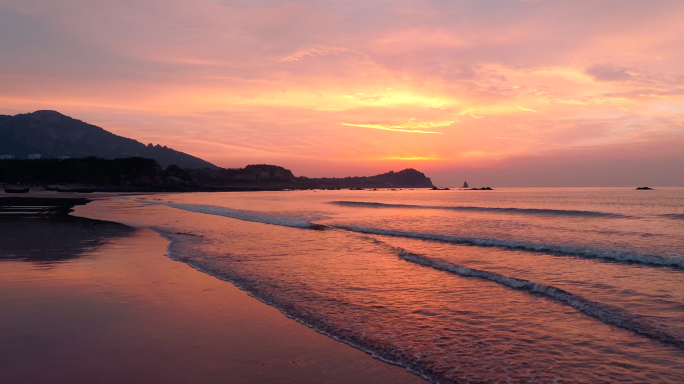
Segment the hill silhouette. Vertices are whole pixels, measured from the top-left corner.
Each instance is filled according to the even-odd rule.
[[[341,188],[430,188],[434,187],[430,179],[421,172],[413,169],[407,169],[397,172],[392,171],[380,175],[359,177],[331,178],[310,178],[302,176],[297,177],[288,169],[274,165],[260,164],[238,169],[201,169],[187,170],[204,186],[213,186],[218,187],[234,185],[262,185],[269,184],[273,186],[280,185],[285,188],[303,189],[310,188],[336,189]]]
[[[101,128],[67,116],[55,111],[44,110],[14,116],[0,115],[0,182],[23,183],[77,183],[108,187],[173,188],[184,187],[201,188],[244,188],[252,190],[282,189],[397,188],[434,188],[430,179],[417,170],[411,169],[365,177],[321,178],[296,177],[290,170],[276,165],[258,164],[229,169],[221,168],[199,158],[159,145],[146,145],[135,140],[116,135]]]
[[[41,158],[58,158],[62,157],[79,158],[94,156],[106,159],[137,157],[153,159],[160,163],[164,169],[170,165],[176,165],[182,168],[217,168],[216,166],[202,159],[159,145],[147,145],[135,140],[116,135],[101,128],[67,116],[55,111],[43,110],[30,113],[12,116],[0,115],[0,155],[11,155],[16,159],[27,159],[30,155],[39,154]]]

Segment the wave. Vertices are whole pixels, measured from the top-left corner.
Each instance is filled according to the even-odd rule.
[[[161,201],[157,199],[155,199],[156,201],[149,200],[145,199],[135,199],[136,202],[148,205],[167,205],[168,203],[164,201]]]
[[[379,242],[391,247],[400,258],[406,261],[465,277],[472,277],[492,281],[510,288],[544,296],[574,308],[585,314],[598,319],[605,323],[637,333],[684,349],[684,339],[680,336],[672,334],[666,329],[648,320],[643,317],[609,305],[596,302],[556,287],[542,284],[527,280],[510,277],[496,273],[472,268],[465,266],[450,263],[444,260],[432,258],[410,252],[373,239]]]
[[[229,282],[266,304],[276,308],[286,316],[322,334],[361,350],[382,361],[405,368],[409,371],[435,383],[451,382],[393,346],[374,342],[372,338],[348,332],[337,327],[332,323],[309,313],[290,301],[282,299],[263,286],[258,280],[238,274],[231,270],[208,264],[198,259],[196,252],[183,246],[201,239],[190,239],[179,237],[186,234],[157,228],[152,228],[169,241],[167,248],[168,255],[171,259],[184,262],[199,271]],[[395,247],[376,239],[369,239],[390,248],[403,260],[427,267],[462,276],[482,279],[492,281],[510,288],[542,296],[572,307],[607,324],[624,329],[643,336],[684,349],[684,339],[677,335],[643,317],[612,306],[596,302],[564,290],[552,286],[450,263],[444,260],[430,258]]]
[[[310,216],[272,212],[265,212],[235,209],[224,207],[209,205],[183,204],[179,204],[167,201],[164,205],[174,208],[199,213],[228,217],[240,220],[254,222],[284,226],[294,228],[321,230],[327,229],[324,225],[312,223],[311,221],[325,219],[323,216]]]
[[[673,219],[680,220],[684,220],[684,214],[663,214],[661,216]]]
[[[684,268],[684,258],[668,258],[652,255],[633,253],[624,253],[612,251],[559,245],[527,242],[510,240],[493,239],[453,236],[434,234],[357,227],[336,225],[333,228],[359,233],[418,239],[457,244],[462,244],[476,246],[501,248],[511,250],[520,250],[530,252],[548,253],[553,255],[570,256],[630,263],[634,263],[653,266]]]
[[[595,211],[571,210],[543,209],[525,208],[510,208],[488,207],[464,206],[431,206],[381,203],[375,202],[339,201],[332,201],[331,204],[343,206],[373,208],[428,209],[467,211],[490,212],[517,214],[547,215],[552,216],[589,217],[618,218],[629,218],[630,216],[614,213],[599,212]]]
[[[414,374],[434,383],[447,383],[452,381],[447,381],[434,372],[427,370],[422,366],[394,348],[374,343],[365,336],[359,336],[344,332],[327,321],[313,316],[307,311],[301,310],[299,306],[282,299],[270,292],[261,288],[258,280],[248,278],[225,269],[210,266],[198,260],[196,252],[192,251],[186,251],[183,246],[194,241],[202,241],[199,237],[191,240],[177,236],[187,234],[169,230],[159,227],[149,227],[169,242],[166,256],[173,260],[185,263],[200,272],[210,275],[234,285],[256,299],[277,309],[287,317],[300,323],[326,336],[360,350],[383,362],[401,367]]]
[[[184,204],[139,199],[135,201],[151,205],[164,205],[178,209],[199,213],[229,217],[240,220],[302,229],[325,230],[333,228],[358,233],[393,236],[476,246],[501,248],[511,250],[520,250],[530,252],[550,253],[555,255],[570,256],[639,264],[654,266],[684,268],[684,259],[635,253],[626,253],[604,250],[510,240],[492,239],[399,231],[338,225],[329,226],[311,222],[313,221],[327,219],[327,216],[315,216],[289,213],[250,211],[210,205]]]

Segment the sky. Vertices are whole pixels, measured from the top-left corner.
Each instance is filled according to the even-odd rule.
[[[436,185],[515,186],[684,186],[684,0],[199,0],[0,0],[0,114],[14,114],[50,109],[102,127],[114,133],[148,143],[165,145],[226,167],[240,167],[253,163],[279,164],[309,177],[367,175],[412,167],[426,173]]]

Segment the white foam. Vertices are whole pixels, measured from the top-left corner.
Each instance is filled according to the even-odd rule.
[[[148,205],[167,205],[167,202],[161,201],[155,201],[144,199],[135,199],[136,202]]]
[[[621,218],[628,218],[628,216],[617,213],[610,213],[594,211],[572,210],[549,209],[529,208],[501,207],[454,206],[432,206],[420,205],[392,204],[373,202],[343,201],[333,201],[329,203],[344,206],[369,208],[392,208],[415,209],[428,209],[447,210],[466,211],[489,212],[516,214],[527,214],[538,215],[561,216],[588,217]]]
[[[381,235],[410,238],[476,246],[493,247],[532,252],[542,252],[560,255],[636,263],[655,266],[666,266],[684,268],[684,258],[664,257],[634,253],[624,253],[612,251],[559,245],[507,240],[452,236],[436,234],[411,232],[347,226],[333,226],[336,228],[359,233]]]
[[[606,304],[596,302],[553,286],[546,285],[527,280],[507,276],[492,272],[470,268],[466,266],[453,264],[440,259],[436,259],[413,253],[397,247],[392,247],[398,256],[404,260],[424,266],[462,276],[478,278],[492,281],[511,288],[541,295],[570,306],[585,314],[598,319],[607,324],[613,325],[660,341],[675,345],[684,349],[684,339],[680,336],[673,334],[666,329],[640,316]]]
[[[168,241],[167,250],[167,257],[173,260],[186,263],[193,268],[201,272],[231,283],[251,296],[264,303],[277,309],[286,316],[320,333],[358,349],[381,361],[404,368],[409,372],[434,383],[439,383],[443,382],[441,378],[433,373],[424,373],[422,367],[415,362],[408,359],[397,358],[394,350],[388,350],[385,346],[369,344],[367,338],[355,338],[342,334],[327,322],[318,319],[298,310],[296,306],[281,301],[274,295],[259,289],[247,279],[242,278],[237,275],[203,265],[193,260],[197,255],[192,252],[183,251],[181,243],[196,241],[202,237],[193,234],[170,231],[160,227],[150,227]],[[192,240],[186,236],[182,237],[178,235],[191,235]]]
[[[224,207],[209,205],[183,204],[179,204],[167,201],[166,205],[173,208],[199,213],[223,216],[245,221],[255,222],[295,228],[310,229],[324,229],[325,227],[319,224],[312,223],[313,220],[320,220],[326,218],[322,216],[311,216],[292,213],[266,212],[235,209]]]

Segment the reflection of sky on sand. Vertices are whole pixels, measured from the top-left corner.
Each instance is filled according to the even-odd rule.
[[[73,259],[81,257],[84,253],[105,243],[110,239],[129,236],[134,233],[135,229],[130,227],[115,223],[68,216],[61,216],[48,219],[37,217],[0,217],[0,261],[15,260],[20,260],[46,264]]]
[[[119,383],[123,382],[204,383],[320,382],[333,383],[418,383],[424,381],[400,368],[384,364],[357,350],[336,342],[284,317],[280,312],[257,301],[230,284],[194,270],[185,264],[174,262],[164,256],[167,242],[154,233],[117,224],[70,217],[45,219],[2,220],[0,227],[0,308],[0,370],[2,383]],[[24,260],[50,261],[50,268],[37,268]]]

